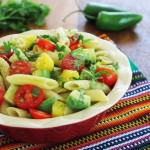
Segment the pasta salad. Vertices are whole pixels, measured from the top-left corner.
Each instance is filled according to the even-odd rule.
[[[42,119],[67,115],[83,110],[98,102],[103,102],[108,101],[107,94],[111,91],[117,80],[118,63],[114,62],[108,54],[108,52],[101,49],[98,40],[88,38],[76,30],[66,30],[62,28],[59,28],[50,33],[38,35],[34,34],[19,34],[11,37],[10,41],[3,42],[0,46],[0,112],[7,115],[17,117],[25,118]]]

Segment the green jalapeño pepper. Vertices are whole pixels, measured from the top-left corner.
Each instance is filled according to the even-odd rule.
[[[109,12],[103,11],[99,13],[97,18],[96,25],[99,29],[105,30],[116,31],[122,30],[133,26],[142,20],[142,16],[139,14],[128,12]]]
[[[115,6],[101,3],[95,2],[90,2],[88,3],[87,4],[83,11],[82,11],[86,18],[90,20],[96,20],[99,13],[99,12],[103,11],[112,12],[122,12],[127,11],[123,9]]]

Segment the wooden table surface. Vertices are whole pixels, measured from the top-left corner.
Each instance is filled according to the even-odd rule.
[[[130,58],[133,60],[133,61],[138,67],[142,72],[147,79],[150,80],[150,36],[150,18],[149,20],[150,13],[149,9],[150,3],[150,1],[144,0],[128,0],[124,1],[116,0],[102,0],[96,1],[103,3],[115,5],[126,9],[130,11],[139,13],[143,15],[143,20],[133,28],[131,29],[127,29],[123,31],[115,32],[108,32],[97,29],[93,23],[87,21],[83,15],[82,13],[78,13],[74,14],[67,19],[65,23],[61,20],[69,13],[75,10],[79,10],[75,2],[75,0],[32,0],[39,3],[43,3],[47,5],[52,8],[52,12],[49,15],[46,20],[46,25],[39,29],[51,29],[56,28],[62,26],[62,27],[71,29],[72,28],[76,28],[80,31],[83,31],[91,33],[97,35],[104,33],[108,34],[112,40],[116,43],[119,49]],[[79,0],[81,8],[83,9],[88,1],[90,0]],[[10,31],[8,32],[0,33],[0,37],[1,37],[8,34],[15,33]],[[37,29],[39,28],[35,27],[33,28]]]

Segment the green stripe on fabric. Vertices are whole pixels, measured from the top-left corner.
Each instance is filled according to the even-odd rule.
[[[138,71],[138,68],[133,62],[130,58],[128,58],[129,60],[132,71]]]

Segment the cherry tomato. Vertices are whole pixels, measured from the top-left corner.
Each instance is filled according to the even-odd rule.
[[[9,59],[14,53],[12,49],[11,49],[8,54],[3,54]],[[1,46],[0,45],[0,50],[4,50],[5,49]]]
[[[71,46],[75,45],[79,44],[79,40],[78,37],[72,36],[70,38],[70,46],[68,47],[73,47]]]
[[[5,94],[3,89],[2,88],[1,84],[0,87],[0,105],[1,105],[4,99],[4,94]]]
[[[102,82],[103,82],[110,87],[112,87],[116,82],[118,77],[116,73],[112,70],[107,68],[97,68],[96,72],[108,71],[108,77],[106,74],[102,74],[100,75],[100,79],[97,81]]]
[[[51,114],[41,111],[34,109],[29,109],[29,111],[31,115],[34,119],[43,119],[50,118],[53,116]]]
[[[11,49],[9,53],[7,54],[6,55],[8,59],[14,54],[13,50]]]
[[[16,61],[12,64],[10,66],[9,73],[10,75],[15,74],[29,74],[30,72],[30,70],[31,68],[29,63],[25,61],[19,60],[17,61]]]
[[[38,38],[36,42],[36,45],[39,46],[39,47],[53,52],[55,49],[55,44],[45,39],[39,38]]]
[[[76,70],[81,72],[83,69],[85,65],[84,66],[84,62],[79,68],[74,68],[74,64],[75,58],[70,55],[72,54],[69,54],[65,56],[62,60],[61,69],[63,70],[67,69],[68,70]]]
[[[8,64],[10,64],[9,60],[5,54],[0,53],[0,57],[4,59]]]
[[[27,110],[31,108],[36,108],[43,102],[44,98],[44,94],[42,89],[33,85],[25,84],[27,85],[24,85],[20,86],[16,92],[14,97],[14,101],[17,106],[22,109]]]
[[[87,48],[83,45],[79,44],[74,44],[76,45],[72,45],[70,48],[71,51],[75,50],[81,47],[83,48]]]

